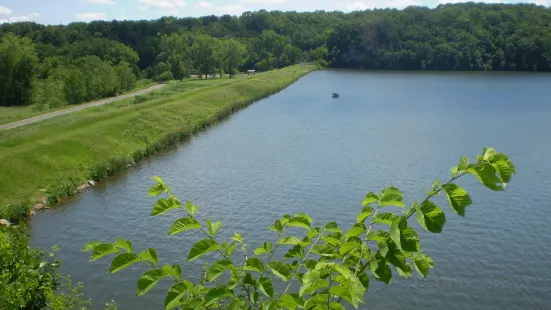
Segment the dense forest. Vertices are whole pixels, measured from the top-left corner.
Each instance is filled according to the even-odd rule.
[[[316,62],[333,67],[373,69],[442,70],[500,70],[551,71],[551,9],[531,4],[499,4],[462,3],[441,5],[433,9],[413,6],[401,10],[391,9],[356,11],[351,13],[318,11],[305,13],[273,11],[246,12],[239,16],[208,16],[196,18],[164,17],[158,20],[124,21],[100,21],[52,26],[47,26],[29,22],[0,25],[0,105],[23,105],[34,104],[40,107],[53,107],[81,102],[114,94],[134,88],[138,79],[152,79],[158,81],[187,78],[195,74],[206,77],[217,74],[231,74],[248,69],[268,70],[302,62]]]

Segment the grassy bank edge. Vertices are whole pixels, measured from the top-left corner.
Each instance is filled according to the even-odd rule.
[[[85,179],[79,179],[74,177],[70,177],[59,180],[56,184],[51,184],[44,190],[42,190],[41,199],[33,199],[27,198],[13,204],[5,205],[0,205],[0,218],[6,219],[11,222],[19,222],[26,219],[36,210],[40,210],[55,205],[64,199],[72,196],[80,192],[86,188],[89,180],[98,182],[105,178],[113,175],[137,163],[137,162],[158,152],[188,139],[193,135],[209,127],[218,123],[231,115],[235,112],[257,101],[270,96],[286,88],[305,75],[321,68],[312,66],[310,69],[305,71],[291,79],[284,85],[269,89],[265,92],[259,95],[229,103],[226,107],[200,123],[193,127],[175,131],[166,134],[149,143],[143,147],[135,150],[130,154],[123,156],[108,158],[89,168],[87,173],[88,177]]]

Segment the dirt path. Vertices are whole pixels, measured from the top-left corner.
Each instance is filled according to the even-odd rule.
[[[30,118],[6,124],[0,126],[0,130],[10,129],[34,123],[62,115],[71,113],[93,107],[104,105],[113,102],[132,97],[146,93],[163,87],[167,84],[159,84],[151,87],[134,92],[122,95],[115,97],[108,98],[88,103],[82,104],[69,108],[58,111],[53,112],[44,114]]]

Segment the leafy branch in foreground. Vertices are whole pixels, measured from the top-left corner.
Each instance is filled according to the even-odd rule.
[[[110,254],[118,254],[111,262],[110,272],[115,273],[137,263],[145,264],[150,268],[139,278],[137,294],[142,295],[148,292],[163,278],[175,282],[169,289],[165,299],[165,308],[199,309],[343,309],[342,301],[358,308],[369,287],[370,278],[390,285],[394,270],[399,276],[410,278],[415,270],[421,277],[426,277],[434,264],[432,259],[421,251],[420,239],[414,228],[409,225],[409,219],[415,215],[420,226],[428,232],[440,233],[447,219],[442,209],[430,199],[444,192],[452,211],[463,217],[472,200],[467,191],[454,182],[467,174],[475,176],[483,185],[494,191],[504,191],[516,169],[508,156],[490,148],[484,148],[482,155],[476,155],[476,162],[472,163],[465,157],[452,169],[450,180],[444,183],[435,181],[423,201],[415,201],[408,206],[404,203],[402,192],[394,187],[387,187],[379,193],[369,192],[362,203],[362,208],[350,229],[343,231],[335,221],[322,226],[314,227],[312,218],[305,214],[285,215],[268,228],[276,234],[274,241],[266,241],[250,254],[242,235],[236,232],[229,240],[219,241],[217,235],[223,224],[207,219],[204,225],[196,217],[199,208],[188,201],[182,204],[160,177],[152,177],[157,183],[148,191],[151,196],[165,195],[155,203],[150,215],[158,216],[170,211],[180,211],[184,216],[175,221],[168,231],[169,236],[192,230],[200,231],[205,238],[196,242],[188,252],[187,261],[194,261],[211,252],[218,252],[219,260],[208,263],[199,283],[193,283],[182,276],[182,264],[161,265],[156,251],[151,248],[135,254],[130,240],[120,239],[112,243],[89,242],[82,250],[91,252],[92,262]],[[275,259],[277,250],[281,250],[282,258]]]

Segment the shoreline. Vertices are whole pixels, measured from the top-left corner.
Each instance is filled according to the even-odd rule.
[[[102,180],[132,166],[141,160],[189,138],[195,134],[221,121],[230,116],[235,112],[282,90],[291,85],[305,75],[319,68],[312,65],[304,66],[296,65],[290,67],[266,72],[253,77],[241,80],[226,80],[223,85],[208,86],[189,93],[182,101],[177,99],[183,93],[177,92],[164,98],[156,99],[136,109],[137,111],[151,109],[162,109],[166,105],[174,105],[180,111],[186,108],[186,103],[190,110],[188,114],[201,113],[202,117],[191,124],[187,123],[162,133],[156,135],[155,139],[145,141],[140,147],[129,149],[126,153],[119,155],[110,154],[100,160],[94,160],[93,164],[80,171],[80,175],[70,174],[48,183],[45,188],[34,188],[34,198],[21,199],[15,204],[0,204],[0,218],[6,218],[12,222],[27,218],[34,213],[51,207],[67,198],[75,195]],[[216,103],[206,104],[200,111],[195,111],[188,101],[194,101],[211,97],[218,98],[221,94],[223,101],[215,107]],[[242,95],[245,90],[254,86],[256,93]],[[269,83],[271,78],[278,78],[278,83]],[[227,95],[235,97],[224,100]],[[180,113],[187,117],[186,110]],[[3,168],[0,163],[0,175]],[[128,113],[136,112],[129,109]],[[115,113],[114,118],[120,117]],[[237,95],[232,94],[237,91]]]

